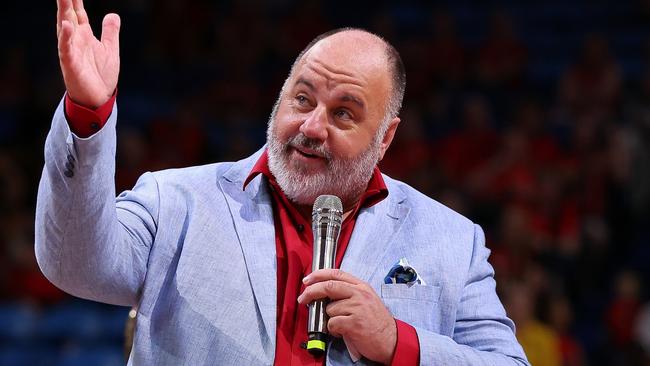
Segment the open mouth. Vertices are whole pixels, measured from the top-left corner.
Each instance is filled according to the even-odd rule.
[[[293,147],[293,149],[301,155],[305,157],[313,159],[317,159],[322,158],[321,156],[308,152],[296,147]]]

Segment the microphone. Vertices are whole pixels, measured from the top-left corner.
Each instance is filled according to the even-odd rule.
[[[337,197],[332,195],[320,195],[314,203],[312,213],[313,249],[312,272],[321,269],[332,269],[335,265],[336,249],[342,222],[343,209],[341,200]],[[316,356],[322,355],[326,349],[326,343],[328,339],[328,334],[327,325],[328,317],[325,311],[327,303],[327,299],[321,299],[309,304],[308,333],[307,350],[312,354]]]

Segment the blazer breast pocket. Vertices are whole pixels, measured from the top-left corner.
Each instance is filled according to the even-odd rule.
[[[440,316],[438,304],[441,293],[441,286],[419,285],[414,285],[410,287],[405,284],[381,284],[381,296],[382,300],[394,317],[411,325],[421,327],[431,331],[438,331],[440,326],[439,318],[437,323],[435,320]]]
[[[437,303],[440,295],[441,290],[439,286],[419,285],[416,284],[409,287],[407,284],[381,284],[381,297],[385,299],[401,299],[431,302]]]

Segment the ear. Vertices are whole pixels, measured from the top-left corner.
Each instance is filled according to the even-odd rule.
[[[399,117],[395,117],[389,122],[389,126],[382,140],[381,145],[380,157],[379,160],[382,160],[387,150],[392,142],[395,135],[396,130],[400,122],[401,121]]]

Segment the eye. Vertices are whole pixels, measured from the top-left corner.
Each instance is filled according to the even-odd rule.
[[[345,120],[351,120],[352,118],[352,116],[347,110],[343,109],[339,109],[334,112],[334,116],[338,119]]]
[[[299,105],[303,106],[308,104],[309,100],[303,95],[300,94],[296,96],[295,99],[298,104]]]

